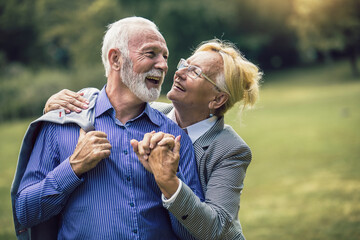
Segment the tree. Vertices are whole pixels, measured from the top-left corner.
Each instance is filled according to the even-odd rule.
[[[355,76],[359,76],[359,71],[357,67],[357,51],[359,50],[360,34],[360,0],[294,0],[294,14],[291,18],[291,24],[297,32],[299,39],[301,49],[305,52],[309,49],[313,48],[325,54],[326,54],[333,50],[340,51],[346,54],[350,60],[352,71]]]
[[[102,38],[108,24],[116,20],[121,18],[125,15],[122,10],[117,1],[107,0],[94,0],[90,1],[86,0],[71,1],[47,0],[37,0],[36,10],[41,31],[41,39],[44,45],[47,45],[48,51],[56,61],[61,61],[61,53],[64,51],[72,63],[68,65],[76,65],[74,66],[84,65],[88,66],[101,63],[100,51],[101,49]]]
[[[43,56],[43,52],[41,47],[38,43],[39,36],[39,32],[36,26],[37,24],[33,13],[34,11],[34,4],[35,0],[22,1],[20,5],[19,1],[13,0],[9,0],[7,1],[0,1],[0,66],[12,62],[19,62],[33,65],[41,61]]]

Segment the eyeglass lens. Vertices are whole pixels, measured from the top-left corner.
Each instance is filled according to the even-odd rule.
[[[188,65],[186,61],[187,60],[181,59],[177,67],[177,69],[187,68],[187,75],[192,78],[194,79],[200,76],[201,72],[201,69],[197,67],[192,65]]]

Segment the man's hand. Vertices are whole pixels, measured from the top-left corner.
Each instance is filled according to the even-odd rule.
[[[97,131],[92,131],[87,133],[82,129],[80,129],[80,133],[77,145],[72,155],[69,160],[72,168],[76,175],[79,177],[84,173],[94,168],[101,160],[106,158],[110,156],[111,151],[111,145],[107,139],[107,135],[103,132]]]
[[[46,113],[52,110],[54,110],[62,108],[64,109],[66,113],[70,113],[71,111],[80,112],[83,110],[81,109],[87,109],[89,103],[87,99],[83,97],[84,93],[78,93],[65,89],[51,96],[45,104],[44,113]]]
[[[143,140],[139,142],[135,139],[131,140],[131,144],[140,161],[143,165],[148,171],[152,172],[159,187],[162,192],[166,198],[170,198],[176,191],[179,185],[179,180],[176,175],[178,167],[180,156],[179,152],[180,150],[180,135],[176,139],[173,135],[160,132],[157,133],[153,132],[145,134]]]
[[[149,166],[148,161],[147,161],[151,151],[153,149],[158,145],[166,145],[171,149],[173,149],[175,143],[174,139],[176,138],[173,135],[161,132],[154,133],[156,132],[154,131],[145,134],[143,139],[139,142],[133,138],[130,142],[132,146],[134,151],[137,155],[140,161],[143,165],[148,171],[152,172],[151,168]]]

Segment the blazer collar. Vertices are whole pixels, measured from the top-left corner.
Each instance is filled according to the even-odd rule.
[[[196,159],[199,160],[205,152],[206,148],[212,143],[219,133],[223,130],[224,126],[224,117],[220,117],[214,125],[205,133],[196,140],[193,145],[194,145],[195,155],[196,155]]]

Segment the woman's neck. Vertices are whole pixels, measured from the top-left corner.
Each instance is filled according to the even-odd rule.
[[[185,128],[196,123],[206,119],[209,117],[209,110],[207,109],[200,110],[198,109],[191,109],[182,107],[176,104],[174,104],[175,113],[175,117],[178,124],[181,128]]]

